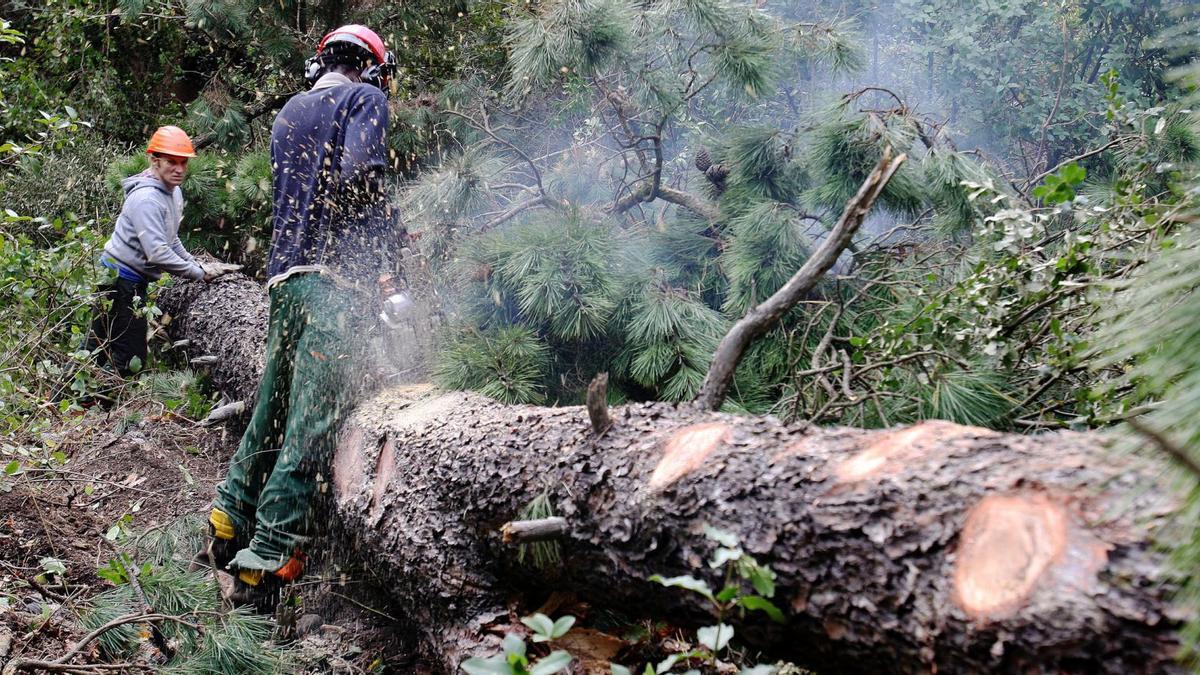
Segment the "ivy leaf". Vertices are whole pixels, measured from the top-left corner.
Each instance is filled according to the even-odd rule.
[[[520,637],[513,633],[509,633],[504,638],[502,642],[502,647],[505,654],[511,657],[516,656],[524,658],[526,651],[526,644]]]
[[[704,529],[704,533],[706,537],[727,548],[733,549],[739,547],[739,539],[735,534],[712,527],[711,525],[705,524]]]
[[[733,627],[722,623],[714,626],[709,626],[702,628],[697,631],[697,638],[700,643],[708,648],[715,653],[726,647],[734,635],[734,631]]]
[[[787,620],[781,610],[768,600],[760,596],[752,595],[740,598],[738,603],[746,609],[762,611],[767,614],[770,619],[778,623],[783,623]]]
[[[657,675],[662,675],[670,670],[677,661],[681,659],[683,655],[679,654],[674,654],[669,656],[658,664],[657,665],[654,671]]]
[[[570,663],[573,657],[566,651],[559,650],[553,652],[533,665],[529,670],[530,675],[550,675],[558,672],[566,668]]]
[[[510,664],[500,654],[486,659],[478,657],[471,658],[463,662],[459,667],[469,675],[516,675],[516,672]]]
[[[735,561],[742,557],[743,553],[741,549],[737,548],[726,548],[722,547],[717,549],[713,559],[709,562],[709,566],[714,569],[719,568],[731,561]]]
[[[665,578],[658,574],[650,576],[649,580],[659,583],[664,586],[669,587],[681,587],[695,592],[711,600],[715,598],[706,582],[687,575]]]
[[[1085,180],[1087,173],[1086,169],[1073,161],[1063,167],[1059,173],[1063,181],[1069,185],[1074,186],[1080,184]]]
[[[66,566],[61,560],[51,557],[44,557],[39,560],[40,567],[46,572],[55,574],[61,576],[66,574]]]
[[[552,639],[552,635],[554,627],[554,623],[547,615],[540,613],[535,613],[534,615],[521,618],[521,622],[528,627],[535,633],[534,638],[534,642],[540,642]]]
[[[576,620],[574,616],[567,615],[560,618],[554,622],[552,631],[551,632],[551,638],[556,639],[566,634],[572,627]]]
[[[766,598],[774,597],[776,575],[769,567],[758,564],[754,559],[747,556],[738,561],[738,572],[744,578],[749,580],[757,593]]]

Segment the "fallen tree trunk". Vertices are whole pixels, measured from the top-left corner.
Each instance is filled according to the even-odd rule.
[[[737,534],[746,550],[778,573],[776,602],[789,618],[785,626],[759,625],[738,634],[775,656],[793,658],[827,672],[1174,672],[1179,622],[1167,603],[1163,555],[1151,541],[1179,503],[1161,482],[1158,464],[1110,453],[1095,434],[1062,433],[1025,437],[939,422],[881,431],[817,428],[662,404],[633,404],[612,410],[612,428],[597,436],[584,408],[507,407],[473,394],[444,394],[413,387],[387,389],[362,402],[342,433],[334,461],[331,506],[362,552],[387,575],[390,591],[449,669],[478,649],[487,626],[508,621],[507,601],[515,591],[571,590],[591,603],[696,626],[705,618],[700,597],[646,581],[652,574],[712,577],[706,563],[714,549],[702,531],[707,523]],[[543,491],[570,527],[553,581],[518,564],[499,529]],[[173,321],[218,332],[234,318]],[[232,305],[194,299],[190,311]],[[216,284],[200,290],[201,296],[223,292]]]

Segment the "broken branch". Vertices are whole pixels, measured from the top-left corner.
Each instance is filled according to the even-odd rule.
[[[847,204],[843,213],[829,235],[796,273],[775,293],[740,319],[721,341],[714,355],[711,365],[695,401],[703,410],[718,410],[723,403],[735,371],[748,346],[774,324],[808,292],[813,288],[851,242],[852,238],[877,198],[906,158],[904,153],[893,157],[889,147],[856,194]]]

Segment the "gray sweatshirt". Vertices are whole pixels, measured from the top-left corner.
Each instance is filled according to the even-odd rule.
[[[204,273],[200,265],[184,248],[178,236],[182,216],[183,202],[181,190],[177,187],[171,191],[148,170],[121,181],[125,192],[124,203],[113,233],[103,251],[116,262],[150,280],[158,280],[164,272],[191,279],[203,279]]]

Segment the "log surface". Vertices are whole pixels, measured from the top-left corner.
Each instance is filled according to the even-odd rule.
[[[707,564],[715,547],[702,533],[706,523],[737,534],[746,550],[778,573],[775,601],[790,619],[781,627],[748,616],[738,637],[774,656],[796,659],[823,672],[1174,672],[1180,620],[1169,607],[1163,555],[1152,539],[1179,506],[1177,495],[1163,484],[1158,463],[1110,452],[1097,434],[1059,433],[1025,437],[936,421],[881,432],[784,424],[773,418],[739,417],[656,402],[613,408],[614,426],[597,438],[585,408],[507,407],[473,394],[437,392],[426,386],[390,387],[363,401],[341,433],[331,473],[331,507],[362,555],[386,574],[391,593],[448,669],[478,649],[488,626],[506,623],[514,590],[533,598],[552,589],[571,590],[589,602],[692,626],[712,623],[699,596],[647,582],[649,575],[695,575],[719,589],[720,581]],[[561,543],[563,564],[549,575],[521,567],[499,529],[543,490],[571,529]],[[220,332],[237,320],[188,317],[171,325]],[[189,312],[234,306],[195,298]],[[214,284],[199,295],[220,294]]]

